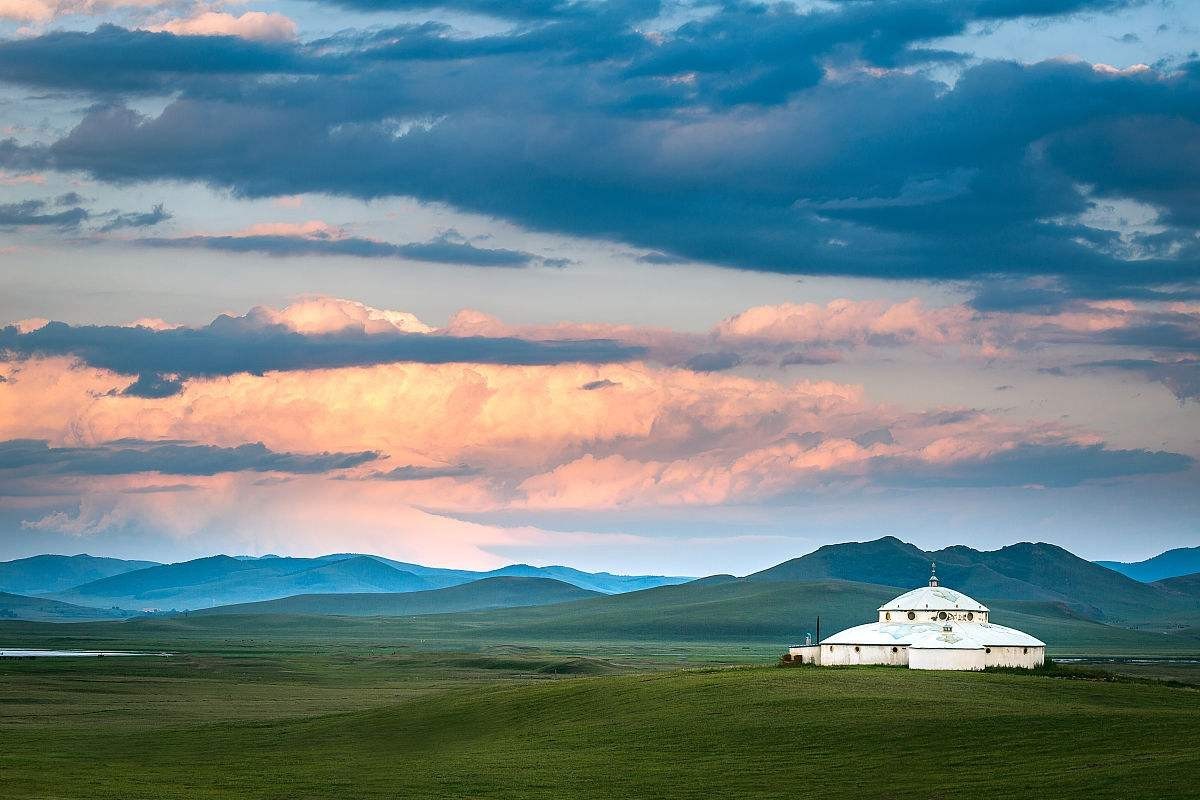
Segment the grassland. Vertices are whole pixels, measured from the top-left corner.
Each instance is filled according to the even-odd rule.
[[[1194,743],[1200,734],[1200,690],[1137,682],[1106,682],[1031,675],[930,673],[884,668],[832,669],[773,667],[779,646],[728,639],[697,644],[679,640],[555,641],[535,636],[514,644],[502,630],[485,636],[469,614],[459,628],[439,618],[383,619],[204,617],[61,625],[0,622],[0,639],[29,646],[172,651],[170,657],[2,660],[0,670],[0,797],[141,800],[228,798],[616,798],[769,797],[940,798],[972,793],[980,797],[1196,797],[1200,775]],[[1179,659],[1159,673],[1145,662],[1135,672],[1197,682],[1200,670]]]
[[[1193,743],[1200,734],[1200,692],[1188,689],[1000,674],[922,673],[886,668],[837,669],[756,667],[667,670],[662,662],[559,658],[538,653],[460,654],[420,652],[388,655],[265,655],[148,660],[26,661],[2,664],[0,760],[4,797],[33,798],[386,798],[827,797],[831,798],[954,797],[1194,797],[1200,774]]]

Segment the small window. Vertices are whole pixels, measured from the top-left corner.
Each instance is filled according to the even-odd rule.
[[[909,620],[915,620],[916,616],[915,612],[911,611],[909,611],[907,615]]]
[[[992,653],[991,652],[991,648],[989,647],[990,648],[986,648],[985,651],[988,654]]]
[[[830,652],[832,652],[834,651],[834,647],[832,646],[830,646],[829,649]]]
[[[860,652],[860,648],[859,646],[855,646],[855,652]]]
[[[947,613],[943,611],[944,612],[939,612],[937,616],[939,620],[946,620],[948,617]]]
[[[1023,654],[1028,654],[1028,648],[1026,647],[1027,648],[1023,648]]]
[[[966,616],[966,617],[968,621],[972,621],[973,619],[973,614],[972,612],[968,612]]]
[[[885,618],[888,622],[889,621],[893,618],[890,612],[886,612],[885,614]]]
[[[892,647],[892,653],[896,653],[898,652],[898,648],[896,647]]]

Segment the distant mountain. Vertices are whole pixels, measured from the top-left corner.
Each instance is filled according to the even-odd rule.
[[[98,557],[83,554],[74,556],[52,555],[41,555],[4,562],[0,562],[0,592],[30,595],[61,591],[80,584],[115,575],[156,565],[155,561],[137,561]]]
[[[692,581],[692,577],[652,575],[621,575],[605,572],[591,573],[568,567],[558,566],[537,567],[525,564],[515,564],[488,571],[477,571],[431,567],[389,559],[379,556],[369,556],[398,569],[411,572],[425,579],[432,585],[440,587],[457,585],[490,577],[513,576],[553,578],[586,589],[608,594],[615,594],[666,585],[675,585]],[[355,554],[335,554],[323,558],[345,558]]]
[[[339,559],[274,558],[248,560],[221,555],[173,564],[152,567],[87,583],[53,595],[58,599],[83,605],[114,606],[136,610],[181,610],[274,599],[302,593],[405,592],[431,588],[427,582],[414,574],[396,569],[373,558],[362,556]]]
[[[675,585],[688,582],[693,578],[671,576],[643,575],[618,575],[606,572],[590,573],[563,566],[536,567],[525,564],[515,564],[485,573],[486,576],[515,576],[552,578],[585,589],[606,594],[614,594],[634,591],[666,585]]]
[[[908,588],[924,585],[929,579],[931,561],[936,561],[940,582],[980,599],[998,599],[1068,603],[1081,613],[1116,622],[1141,619],[1156,611],[1177,610],[1183,598],[1161,587],[1142,583],[1076,556],[1060,547],[1044,543],[1019,543],[993,551],[980,551],[958,545],[929,553],[891,536],[872,541],[827,545],[810,554],[748,576],[749,581],[806,581],[836,579]]]
[[[4,592],[0,592],[0,620],[17,620],[58,622],[75,621],[90,621],[112,619],[122,619],[131,616],[129,612],[112,609],[100,609],[76,605],[41,597],[31,597]]]
[[[429,590],[397,593],[303,594],[275,600],[215,607],[188,614],[217,614],[245,615],[250,614],[306,614],[356,616],[407,616],[551,604],[602,596],[599,592],[582,589],[571,584],[549,578],[504,576],[487,578],[456,586]]]
[[[1163,579],[1200,573],[1200,547],[1172,549],[1140,562],[1097,561],[1095,563],[1116,571],[1136,580],[1144,582],[1154,582]]]

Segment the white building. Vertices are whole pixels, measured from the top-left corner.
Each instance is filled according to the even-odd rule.
[[[915,669],[956,670],[980,670],[990,666],[1034,668],[1045,662],[1045,643],[1023,632],[991,623],[989,609],[962,593],[940,586],[935,573],[928,585],[902,594],[879,608],[877,621],[849,628],[819,642],[790,647],[784,661],[795,663],[813,663],[826,666],[873,664],[905,666]]]

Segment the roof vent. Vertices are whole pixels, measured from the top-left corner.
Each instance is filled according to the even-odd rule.
[[[931,567],[931,576],[929,582],[929,587],[938,587],[940,584],[938,579],[936,575],[936,562],[932,562]]]

